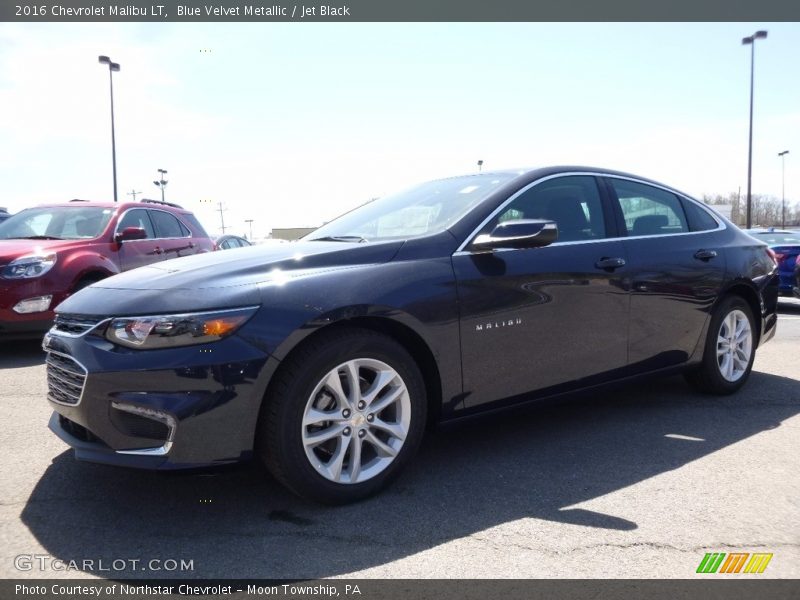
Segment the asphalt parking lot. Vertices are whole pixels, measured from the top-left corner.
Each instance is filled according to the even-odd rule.
[[[329,508],[306,503],[286,492],[257,465],[179,474],[141,472],[76,462],[67,447],[46,429],[50,411],[46,403],[43,356],[36,343],[2,343],[0,350],[0,465],[4,477],[0,495],[0,576],[6,578],[85,577],[89,576],[303,578],[340,577],[433,578],[691,578],[706,552],[763,552],[775,555],[764,574],[739,576],[800,578],[800,301],[782,301],[777,337],[759,350],[752,378],[740,394],[721,399],[696,394],[678,377],[654,380],[553,405],[489,417],[429,435],[414,465],[386,493],[349,507]],[[113,561],[130,560],[122,571],[51,570],[55,560],[110,566]],[[192,561],[192,571],[147,570],[151,560]]]

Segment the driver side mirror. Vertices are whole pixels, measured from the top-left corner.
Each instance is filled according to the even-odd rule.
[[[116,234],[114,239],[118,243],[128,240],[132,240],[147,239],[147,233],[144,228],[138,227],[125,227],[124,229]]]
[[[498,224],[490,234],[479,235],[472,243],[472,248],[489,250],[497,248],[532,248],[546,246],[556,241],[558,237],[558,229],[555,221],[534,219],[519,219],[508,221]]]

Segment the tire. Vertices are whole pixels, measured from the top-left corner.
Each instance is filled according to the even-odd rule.
[[[344,504],[370,496],[386,486],[403,468],[417,451],[424,431],[427,412],[426,391],[419,368],[407,351],[392,338],[374,331],[351,328],[324,333],[295,350],[281,367],[269,389],[258,427],[257,452],[271,473],[282,483],[301,497],[325,504]],[[348,383],[357,377],[359,381],[358,389]]]
[[[743,386],[749,377],[755,357],[757,336],[752,312],[748,304],[740,296],[729,296],[720,303],[712,316],[704,349],[703,361],[698,368],[686,373],[685,377],[692,386],[703,392],[718,395],[728,395],[734,393]],[[733,337],[739,332],[737,342]]]

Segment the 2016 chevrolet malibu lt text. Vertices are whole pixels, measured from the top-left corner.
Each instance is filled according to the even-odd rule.
[[[58,307],[55,324],[45,339],[52,430],[74,448],[78,459],[136,467],[168,469],[229,463],[257,455],[281,483],[305,497],[332,504],[355,500],[378,491],[410,461],[428,424],[647,374],[682,372],[693,386],[716,395],[736,392],[748,379],[757,347],[775,334],[778,285],[775,262],[762,244],[695,200],[664,185],[623,173],[580,167],[555,167],[523,171],[484,173],[429,182],[363,206],[322,227],[297,243],[188,257],[147,266],[100,281],[68,298]]]

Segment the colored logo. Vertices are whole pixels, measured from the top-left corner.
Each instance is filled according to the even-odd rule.
[[[723,574],[734,574],[743,573],[758,574],[763,573],[766,569],[773,556],[773,553],[706,553],[695,572],[710,574],[716,573]]]

